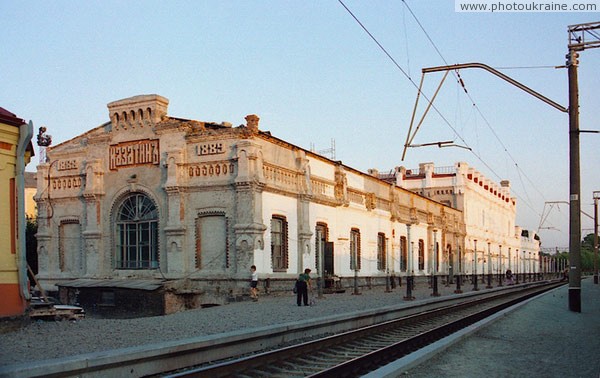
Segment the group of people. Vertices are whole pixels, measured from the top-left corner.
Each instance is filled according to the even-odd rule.
[[[307,268],[301,273],[295,283],[294,292],[296,293],[297,305],[300,306],[304,303],[304,306],[309,306],[308,291],[312,289],[310,275],[311,269]],[[258,301],[258,273],[255,265],[252,265],[250,269],[251,273],[250,290],[250,296],[253,301]]]

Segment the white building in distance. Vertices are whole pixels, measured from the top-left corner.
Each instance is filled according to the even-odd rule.
[[[462,211],[465,228],[464,239],[457,244],[465,246],[464,252],[457,261],[460,264],[446,269],[456,269],[463,274],[498,274],[510,270],[514,273],[540,273],[539,261],[540,241],[534,231],[524,230],[516,224],[517,200],[511,196],[509,181],[504,180],[498,185],[464,162],[458,162],[452,167],[435,167],[433,163],[422,163],[417,170],[396,167],[390,174],[377,174],[382,179],[436,201]]]

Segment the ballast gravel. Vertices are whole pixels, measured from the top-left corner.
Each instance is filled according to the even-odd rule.
[[[310,297],[316,303],[312,306],[297,306],[295,294],[263,295],[257,302],[247,301],[236,302],[219,306],[195,309],[164,316],[147,317],[131,319],[100,319],[88,317],[78,321],[35,321],[16,331],[0,334],[0,366],[5,365],[36,360],[52,359],[81,354],[185,339],[278,324],[292,323],[308,319],[385,307],[403,303],[404,286],[386,294],[384,288],[362,289],[360,295],[352,295],[351,288],[344,293],[324,295],[323,299],[316,299],[316,293]],[[415,292],[416,298],[429,298],[430,290],[425,288],[419,292]]]

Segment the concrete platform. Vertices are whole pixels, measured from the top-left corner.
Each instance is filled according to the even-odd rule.
[[[471,327],[460,334],[451,336],[417,353],[397,361],[367,376],[370,377],[568,377],[583,377],[596,378],[600,377],[600,285],[593,284],[593,278],[582,279],[581,301],[582,313],[571,312],[568,308],[568,286],[564,286],[517,306],[498,315],[494,320]]]

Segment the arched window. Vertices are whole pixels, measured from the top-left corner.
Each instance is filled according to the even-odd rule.
[[[116,217],[116,268],[125,269],[152,269],[158,267],[158,211],[155,204],[149,197],[142,193],[133,193],[124,199],[118,210]]]

